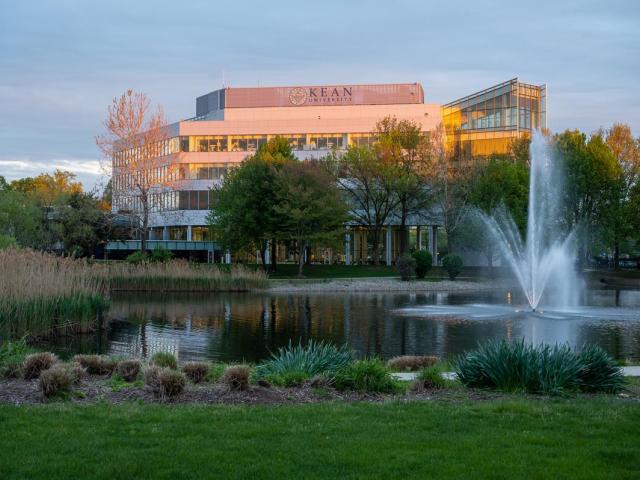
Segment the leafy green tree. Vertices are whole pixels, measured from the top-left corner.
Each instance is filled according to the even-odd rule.
[[[578,257],[582,263],[596,232],[610,228],[610,216],[618,203],[621,189],[621,168],[611,150],[607,145],[601,134],[593,134],[587,142],[586,135],[576,130],[563,133],[555,136],[555,147],[558,154],[558,161],[563,161],[565,177],[563,214],[561,220],[568,230],[579,226],[583,232]]]
[[[620,249],[623,242],[633,236],[635,226],[633,219],[639,216],[631,200],[632,192],[640,180],[640,139],[634,138],[628,125],[616,123],[606,133],[605,141],[619,164],[619,177],[616,183],[616,189],[611,198],[611,203],[604,216],[606,228],[605,237],[612,244],[614,255],[614,268],[619,269]]]
[[[318,243],[333,246],[344,232],[344,224],[348,219],[347,208],[331,175],[315,161],[305,161],[303,162],[290,162],[284,165],[276,174],[277,197],[275,208],[278,217],[282,219],[279,227],[281,238],[295,241],[298,249],[298,276],[303,276],[304,258],[304,252],[310,245]]]
[[[383,230],[394,211],[397,205],[395,190],[395,170],[393,166],[380,161],[374,149],[370,147],[361,147],[351,146],[339,157],[332,155],[326,159],[325,165],[333,174],[338,187],[343,193],[349,209],[349,216],[353,222],[366,228],[373,245],[373,264],[378,266],[380,258],[380,246]]]
[[[272,270],[276,269],[276,243],[280,234],[281,218],[277,210],[278,194],[276,181],[277,173],[285,164],[297,161],[286,139],[276,137],[260,147],[255,154],[246,158],[239,167],[230,172],[219,187],[213,189],[214,197],[208,219],[211,228],[222,245],[235,251],[251,247],[259,250],[264,265],[267,242],[271,239],[272,249]]]
[[[39,248],[42,242],[43,230],[42,220],[43,218],[42,211],[35,201],[26,194],[6,186],[6,187],[0,190],[0,233],[15,239],[20,246]]]
[[[408,237],[407,220],[412,215],[418,215],[424,212],[433,200],[425,180],[425,174],[428,170],[430,159],[427,139],[423,133],[420,125],[412,121],[406,120],[398,120],[394,117],[386,117],[377,123],[375,132],[377,139],[375,150],[379,161],[391,168],[393,172],[393,191],[395,196],[396,206],[395,214],[399,219],[399,256],[408,252]]]

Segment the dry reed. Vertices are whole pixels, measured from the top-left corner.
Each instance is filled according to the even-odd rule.
[[[31,250],[10,248],[0,251],[0,338],[20,337],[25,335],[38,336],[46,336],[53,333],[86,331],[95,327],[96,311],[106,306],[107,285],[105,279],[87,261],[61,257]]]

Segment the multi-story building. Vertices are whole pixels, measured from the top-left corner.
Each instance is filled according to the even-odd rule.
[[[224,178],[225,174],[272,137],[286,137],[298,159],[318,158],[351,145],[367,145],[375,142],[374,130],[377,122],[387,116],[415,122],[427,133],[443,123],[448,148],[475,155],[506,152],[512,139],[546,126],[546,87],[522,84],[515,79],[446,105],[425,102],[423,87],[419,84],[338,85],[219,89],[196,99],[196,117],[169,125],[156,165],[157,175],[171,178],[171,188],[159,189],[151,195],[150,248],[158,244],[182,254],[194,255],[214,261],[230,261],[230,252],[223,252],[209,236],[206,219],[209,209],[210,189]],[[366,232],[353,228],[346,234],[344,251],[314,252],[314,259],[329,262],[361,263],[369,260],[371,247],[368,243]],[[113,212],[140,210],[135,199],[126,195],[127,175],[121,167],[124,158],[116,154],[113,165]],[[437,254],[437,218],[416,220],[411,230],[413,243],[423,247],[422,235],[427,226],[429,250]],[[389,264],[396,255],[397,235],[391,224],[384,238],[384,260]],[[111,252],[133,250],[139,247],[139,239],[122,242],[110,242],[108,248]],[[278,254],[287,257],[284,249]]]

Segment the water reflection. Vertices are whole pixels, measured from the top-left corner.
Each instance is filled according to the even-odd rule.
[[[336,343],[347,343],[361,355],[377,355],[385,358],[407,354],[424,354],[451,357],[492,338],[523,338],[535,342],[567,342],[575,346],[586,342],[599,344],[617,358],[640,360],[640,291],[591,290],[586,293],[586,303],[600,308],[580,311],[546,312],[541,315],[533,315],[517,307],[525,302],[514,292],[456,294],[439,292],[424,294],[338,294],[278,295],[232,294],[198,295],[127,295],[114,298],[109,313],[111,327],[100,337],[67,337],[57,340],[51,347],[63,354],[97,351],[117,355],[146,357],[160,350],[174,352],[181,360],[202,359],[229,361],[259,361],[291,340],[323,339]],[[597,312],[608,312],[603,318]]]

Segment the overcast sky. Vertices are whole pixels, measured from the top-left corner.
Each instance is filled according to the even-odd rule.
[[[373,1],[178,1],[32,1],[0,0],[0,175],[12,179],[64,167],[76,173],[89,189],[99,181],[99,153],[94,142],[110,100],[129,87],[147,92],[155,103],[163,104],[168,120],[174,121],[195,115],[195,97],[225,85],[236,86],[396,82],[422,82],[427,103],[444,103],[516,76],[525,82],[548,85],[549,98],[548,119],[552,131],[577,128],[590,132],[619,120],[630,124],[635,134],[640,136],[640,1],[459,1],[392,1],[376,8]]]

